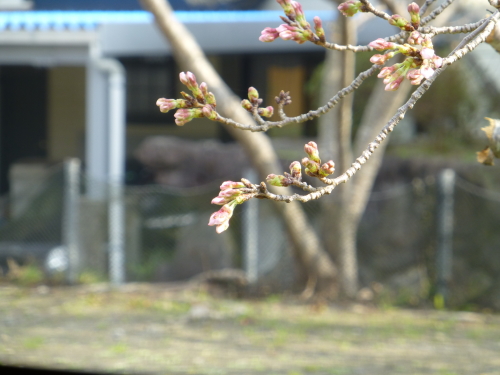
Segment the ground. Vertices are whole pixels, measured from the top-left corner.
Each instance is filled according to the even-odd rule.
[[[242,300],[214,298],[197,288],[184,285],[133,284],[117,289],[101,284],[73,287],[20,287],[0,284],[0,363],[7,365],[18,364],[67,369],[81,369],[113,373],[144,374],[191,374],[266,375],[335,374],[400,375],[433,374],[446,375],[471,374],[500,375],[500,315],[491,314],[394,309],[355,305],[302,304],[297,298],[271,297],[264,300]]]

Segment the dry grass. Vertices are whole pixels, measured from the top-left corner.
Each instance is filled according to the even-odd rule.
[[[26,364],[34,366],[145,374],[261,374],[265,375],[336,374],[398,375],[429,374],[450,375],[469,374],[500,375],[500,316],[453,312],[384,310],[357,305],[347,307],[303,305],[292,299],[286,301],[276,298],[258,301],[215,299],[197,290],[163,285],[129,285],[118,290],[112,290],[102,284],[79,287],[53,288],[40,287],[36,288],[0,286],[0,362],[4,364]]]

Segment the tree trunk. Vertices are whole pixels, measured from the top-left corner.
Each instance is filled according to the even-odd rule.
[[[329,203],[323,205],[323,222],[328,225],[325,231],[325,245],[331,255],[338,260],[342,295],[349,298],[355,298],[358,288],[358,266],[356,241],[359,222],[365,210],[374,182],[382,161],[387,142],[383,142],[368,163],[353,177],[348,186],[339,186],[337,194],[327,198]],[[354,157],[359,155],[369,142],[373,140],[386,122],[406,100],[410,85],[402,84],[397,93],[384,91],[384,84],[378,82],[366,105],[353,148],[351,140],[352,116],[352,94],[349,101],[344,100],[338,107],[333,109],[330,117],[323,116],[320,120],[319,143],[334,154],[334,161],[339,163],[338,172],[342,173],[350,166]],[[354,78],[355,59],[351,52],[328,51],[324,69],[322,103],[326,102],[333,94],[349,84]],[[344,17],[334,29],[333,39],[342,44],[356,44],[355,29],[352,20]],[[327,218],[338,218],[333,225]],[[338,128],[337,132],[332,132],[331,126]],[[342,69],[339,74],[339,65]]]
[[[253,119],[241,106],[239,98],[233,94],[212,66],[188,29],[176,19],[169,4],[164,0],[141,0],[144,7],[153,13],[157,24],[171,45],[175,57],[181,67],[194,73],[200,80],[207,83],[210,91],[214,93],[218,104],[218,111],[225,116],[242,123],[252,123]],[[323,289],[329,289],[333,287],[337,271],[336,267],[324,250],[313,228],[308,222],[306,217],[298,202],[293,202],[288,204],[276,203],[277,210],[281,215],[294,249],[294,254],[308,276],[317,280],[317,286]],[[281,173],[282,168],[269,138],[264,133],[253,133],[236,129],[231,127],[226,128],[239,143],[245,151],[262,180],[270,173]],[[279,194],[291,194],[291,188],[279,188]]]

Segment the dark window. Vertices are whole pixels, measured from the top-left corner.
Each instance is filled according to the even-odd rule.
[[[127,87],[127,123],[133,123],[162,124],[173,123],[173,112],[166,115],[160,112],[156,104],[157,99],[162,97],[169,98],[176,98],[175,91],[176,80],[175,82],[174,62],[168,58],[131,58],[121,60],[126,69]]]

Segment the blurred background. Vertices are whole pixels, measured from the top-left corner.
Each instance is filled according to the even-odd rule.
[[[251,291],[262,294],[302,291],[305,278],[295,260],[283,225],[270,201],[251,201],[238,208],[228,231],[220,235],[207,225],[210,214],[219,208],[209,204],[224,180],[258,179],[240,147],[219,124],[201,119],[177,128],[172,113],[161,114],[155,104],[158,97],[177,98],[182,88],[170,47],[155,26],[153,17],[134,0],[0,0],[0,247],[1,279],[36,286],[110,281],[114,283],[183,281],[210,270],[235,269],[250,277]],[[476,153],[488,143],[480,128],[488,125],[483,117],[500,118],[500,76],[495,73],[500,57],[490,46],[483,46],[447,70],[394,131],[357,232],[360,298],[404,306],[428,306],[441,284],[449,306],[464,309],[500,309],[500,174],[497,167],[487,167],[475,162]],[[268,106],[280,90],[290,91],[294,102],[287,112],[291,117],[318,106],[325,50],[311,44],[276,41],[271,45],[257,41],[262,28],[279,24],[280,6],[273,0],[207,1],[170,1],[179,19],[188,26],[220,74],[237,95],[244,98],[249,86],[257,87]],[[286,171],[290,161],[303,159],[303,144],[318,139],[318,124],[314,121],[268,132]],[[392,29],[379,21],[359,17],[358,44],[366,44],[376,37],[391,35]],[[326,241],[322,228],[336,217],[325,217],[321,201],[304,204],[303,209],[322,241]],[[332,1],[308,1],[304,6],[309,19],[318,14],[327,25],[339,16]],[[376,77],[370,78],[354,96],[353,128],[355,133]],[[463,24],[483,15],[485,9],[471,1],[449,18],[451,24]],[[436,38],[437,53],[444,57],[458,41],[453,38]],[[370,53],[358,55],[357,72],[368,68]],[[442,216],[452,217],[452,230],[439,224]],[[333,205],[338,198],[333,194],[328,198]]]

